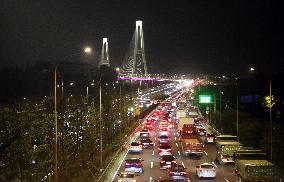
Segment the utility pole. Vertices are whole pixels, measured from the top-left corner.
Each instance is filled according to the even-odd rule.
[[[223,133],[223,129],[222,118],[222,95],[223,93],[224,92],[220,91],[220,116],[219,114],[220,118],[219,118],[221,129],[222,134]]]
[[[58,141],[57,124],[57,91],[56,93],[57,89],[57,68],[56,66],[54,73],[54,117],[55,133],[55,170],[54,168],[55,176],[55,182],[59,181],[58,180],[58,153],[57,149],[58,145]]]
[[[101,79],[99,82],[99,112],[100,128],[100,165],[102,170],[103,163],[103,159],[102,148],[103,148],[102,146],[103,142],[102,141],[103,137],[101,136],[103,135],[102,128],[103,130],[102,123],[102,92],[101,83]]]
[[[269,81],[269,97],[270,99],[269,106],[270,122],[270,136],[271,134],[270,139],[270,159],[272,163],[273,160],[273,152],[272,154],[273,150],[273,131],[272,116],[272,91],[271,78]]]
[[[237,108],[236,115],[236,124],[237,136],[238,142],[239,140],[239,101],[238,86],[238,82],[236,82],[236,110]]]

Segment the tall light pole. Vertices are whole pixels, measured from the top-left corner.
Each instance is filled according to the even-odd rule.
[[[223,134],[223,130],[222,117],[222,96],[223,92],[221,90],[219,94],[220,98],[220,104],[219,102],[220,106],[220,112],[219,119],[221,127],[221,131]]]
[[[58,63],[55,68],[54,73],[54,113],[55,137],[55,157],[54,161],[55,165],[54,170],[55,178],[55,182],[58,182],[58,131],[57,114],[57,68],[59,63]],[[84,50],[85,53],[90,54],[92,51],[93,50],[89,47],[86,47]],[[63,80],[62,82],[62,99],[63,97]],[[65,58],[68,57],[76,55],[74,54],[70,54],[72,55],[65,56]]]
[[[270,154],[271,152],[270,159],[272,163],[273,157],[273,153],[272,155],[273,149],[273,143],[272,145],[273,139],[273,131],[272,116],[272,93],[271,78],[269,81],[269,99],[270,97],[269,105],[270,125],[270,136],[271,134],[270,139]]]
[[[236,80],[236,111],[237,109],[236,114],[236,124],[237,138],[239,142],[239,98],[238,87],[238,83]],[[236,79],[237,81],[237,78]]]
[[[54,116],[55,132],[55,182],[59,181],[58,180],[58,154],[57,150],[58,146],[58,140],[57,123],[57,91],[56,93],[57,89],[57,65],[54,72]]]
[[[101,78],[99,81],[99,112],[100,128],[100,165],[102,170],[103,163],[103,159],[102,148],[102,143],[103,145],[102,141],[103,137],[101,136],[103,135],[102,128],[102,93],[101,82]]]

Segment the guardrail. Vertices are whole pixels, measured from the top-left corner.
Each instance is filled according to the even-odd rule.
[[[125,140],[120,148],[116,151],[114,155],[106,167],[103,171],[99,178],[95,181],[99,182],[107,180],[108,181],[112,181],[104,178],[107,178],[105,177],[109,178],[109,173],[106,177],[105,175],[107,171],[109,171],[110,166],[115,164],[115,160],[118,159],[120,154],[126,151],[123,150],[126,150],[129,142],[131,141],[131,139],[134,135],[140,128],[140,126],[141,128],[140,123],[129,136],[125,138]]]
[[[98,182],[105,181],[112,181],[111,178],[113,176],[108,174],[110,173],[106,173],[111,171],[111,166],[116,169],[119,168],[119,163],[116,164],[116,159],[122,160],[121,157],[121,156],[125,156],[123,154],[129,151],[127,147],[131,140],[135,134],[136,133],[141,129],[142,122],[139,122],[139,124],[128,137],[125,138],[125,140],[122,145],[114,154],[114,155],[103,171],[102,173],[97,180],[94,180]],[[146,118],[152,114],[155,110],[155,108],[148,114],[146,114],[144,118]]]
[[[217,135],[221,135],[221,132],[218,131],[215,127],[215,126],[210,123],[206,120],[206,123],[205,124],[209,130],[213,132],[213,134]],[[205,119],[201,112],[200,112],[199,108],[197,109],[199,116],[203,119]]]

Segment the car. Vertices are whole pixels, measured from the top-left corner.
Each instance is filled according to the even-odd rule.
[[[136,182],[136,174],[132,172],[120,172],[122,173],[118,174],[119,177],[118,182]]]
[[[142,153],[143,152],[142,145],[140,143],[136,142],[131,142],[133,143],[129,144],[129,153]]]
[[[207,135],[206,134],[206,130],[202,127],[196,127],[196,133],[201,136]]]
[[[156,182],[188,182],[188,180],[186,179],[175,179],[168,177],[158,177],[160,178],[153,180]]]
[[[167,155],[172,155],[173,152],[171,148],[172,148],[170,144],[168,143],[163,143],[165,144],[160,144],[158,148],[158,153],[160,156]]]
[[[171,178],[158,177],[160,178],[153,180],[156,182],[175,182],[175,180]]]
[[[150,133],[148,129],[144,129],[140,131],[140,136],[141,140],[143,138],[150,138]]]
[[[169,143],[169,136],[167,135],[160,135],[158,138],[158,140],[160,144],[163,143]]]
[[[208,178],[215,178],[216,176],[216,170],[213,164],[211,163],[203,163],[197,166],[196,167],[196,174],[198,177],[199,178],[205,177]]]
[[[169,125],[167,124],[160,124],[159,126],[160,130],[161,128],[165,128],[169,129]]]
[[[144,124],[144,129],[152,130],[153,128],[152,124],[148,122]]]
[[[169,129],[165,128],[160,128],[159,133],[159,135],[165,135],[169,136]]]
[[[155,124],[156,120],[154,119],[148,119],[147,118],[146,123],[150,123],[152,126],[152,128]]]
[[[168,121],[166,120],[162,120],[160,123],[160,125],[167,125],[168,123]]]
[[[213,134],[211,134],[207,133],[206,135],[205,142],[208,143],[215,143],[216,136]]]
[[[144,172],[143,167],[142,161],[145,161],[139,158],[128,158],[130,159],[126,159],[125,162],[125,171],[128,172],[132,172],[136,174],[142,174]]]
[[[140,140],[140,142],[143,148],[152,148],[153,147],[153,143],[151,139],[148,138],[144,138]]]
[[[160,169],[163,169],[171,167],[171,166],[176,164],[177,163],[176,158],[175,156],[171,155],[165,155],[161,157],[160,160]]]
[[[182,179],[186,178],[186,174],[187,175],[186,171],[187,167],[186,169],[183,165],[173,165],[168,169],[168,173],[169,177],[171,177],[175,179]]]

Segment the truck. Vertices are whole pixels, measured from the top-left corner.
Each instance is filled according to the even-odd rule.
[[[198,118],[199,115],[197,110],[193,109],[188,109],[187,112],[187,116],[191,117],[192,118]]]
[[[216,153],[217,153],[216,157],[217,161],[221,164],[232,163],[234,163],[233,157],[235,152],[241,149],[241,145],[237,140],[237,136],[229,135],[220,135],[216,137]]]
[[[242,182],[247,181],[254,182],[263,181],[267,182],[274,181],[279,181],[275,172],[275,166],[270,162],[266,160],[266,154],[259,150],[240,150],[236,152],[235,152],[234,156],[235,160],[235,168],[236,182]]]
[[[181,133],[183,126],[186,125],[190,124],[194,125],[194,119],[192,118],[186,117],[182,117],[178,119],[180,120],[179,121],[177,127],[178,132]]]
[[[176,118],[177,118],[180,119],[178,118],[186,117],[186,110],[176,110]]]
[[[189,156],[190,154],[194,154],[200,157],[203,155],[204,150],[204,146],[202,141],[200,137],[194,133],[190,133],[192,134],[185,134],[181,135],[180,140],[181,147],[182,149],[182,154],[185,156]]]
[[[186,98],[181,98],[183,99],[178,100],[176,103],[178,109],[180,110],[184,110],[186,107]]]
[[[184,124],[180,133],[179,141],[180,141],[181,146],[183,155],[186,156],[191,155],[189,154],[194,154],[201,157],[204,151],[204,146],[202,140],[196,133],[196,129],[194,125],[195,124]]]

